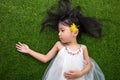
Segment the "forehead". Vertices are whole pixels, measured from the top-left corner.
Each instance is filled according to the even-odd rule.
[[[69,28],[69,26],[70,25],[66,24],[60,22],[58,25],[58,27],[59,29],[64,28]]]

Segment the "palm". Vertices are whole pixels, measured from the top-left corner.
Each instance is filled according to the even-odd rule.
[[[24,53],[28,53],[29,49],[29,47],[25,44],[23,44],[19,42],[20,43],[16,44],[16,47],[18,51]]]
[[[25,54],[28,50],[28,46],[27,45],[23,45],[21,48],[21,52],[25,52]]]

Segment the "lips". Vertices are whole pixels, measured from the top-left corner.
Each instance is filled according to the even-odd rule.
[[[60,40],[63,40],[61,39],[63,38],[59,37]]]
[[[58,38],[61,40],[63,38]]]

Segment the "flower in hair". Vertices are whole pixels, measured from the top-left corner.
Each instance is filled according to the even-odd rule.
[[[78,30],[77,26],[73,23],[70,25],[70,29],[72,32],[76,32]]]

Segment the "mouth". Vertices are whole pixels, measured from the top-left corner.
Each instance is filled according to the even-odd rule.
[[[61,39],[63,38],[59,37],[60,40],[63,40]]]
[[[58,39],[63,43],[65,43],[63,39],[61,38]]]
[[[63,38],[58,38],[61,40]]]

